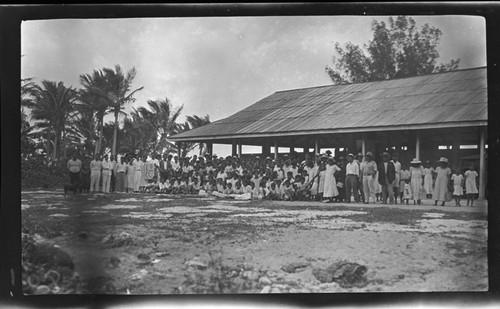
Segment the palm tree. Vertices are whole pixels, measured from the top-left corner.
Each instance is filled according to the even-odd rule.
[[[151,151],[162,153],[164,151],[170,152],[175,149],[175,145],[167,139],[178,131],[177,121],[184,106],[174,108],[167,97],[163,101],[157,100],[156,101],[150,100],[147,102],[149,109],[145,107],[140,107],[134,111],[136,118],[141,118],[150,126],[151,134],[149,134],[148,139],[151,144]]]
[[[74,103],[77,97],[76,91],[72,87],[66,88],[63,82],[56,83],[56,82],[44,80],[42,83],[42,87],[38,87],[37,94],[32,112],[32,118],[42,122],[38,127],[46,127],[48,134],[53,134],[53,161],[57,160],[58,156],[58,148],[61,137],[61,133],[64,133],[67,122],[75,107]]]
[[[191,116],[187,116],[186,120],[189,125],[189,129],[193,129],[204,126],[205,125],[210,123],[210,118],[208,114],[206,116],[202,118],[196,115]],[[206,152],[206,144],[204,143],[198,143],[199,151],[199,155],[205,154],[203,153]]]
[[[126,103],[135,101],[133,95],[137,92],[143,89],[143,87],[141,87],[131,91],[131,84],[136,75],[136,71],[134,67],[126,73],[126,76],[119,65],[115,65],[115,69],[104,68],[98,71],[94,70],[93,75],[81,75],[80,81],[85,88],[86,92],[92,95],[94,99],[101,100],[106,107],[106,110],[113,113],[115,121],[114,126],[112,150],[112,154],[116,155],[116,146],[118,126],[118,119],[122,109]],[[100,145],[102,142],[102,129],[104,125],[101,120],[100,127]]]

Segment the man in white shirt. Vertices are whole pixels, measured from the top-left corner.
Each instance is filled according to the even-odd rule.
[[[116,191],[121,192],[125,192],[125,187],[126,171],[127,167],[124,161],[124,157],[122,156],[121,155],[120,161],[115,165],[116,185]]]
[[[350,153],[347,157],[348,162],[346,166],[346,178],[345,182],[346,188],[346,202],[349,203],[351,202],[351,194],[354,194],[355,203],[359,203],[358,184],[359,173],[360,171],[359,166],[354,160],[354,155]]]
[[[103,182],[102,180],[103,192],[105,193],[109,193],[110,188],[111,172],[113,166],[112,162],[108,160],[108,155],[104,155],[104,159],[102,162],[102,176]]]
[[[82,164],[81,160],[77,159],[75,154],[73,154],[72,159],[68,160],[67,167],[70,173],[70,182],[71,184],[75,184],[80,183],[80,172],[82,165]]]

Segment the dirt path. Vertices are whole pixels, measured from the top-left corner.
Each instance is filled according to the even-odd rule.
[[[372,292],[441,291],[483,291],[488,289],[487,270],[487,208],[484,204],[477,207],[433,207],[431,201],[424,201],[424,205],[405,205],[327,204],[311,202],[277,202],[220,200],[190,196],[144,195],[87,195],[63,198],[60,192],[22,192],[23,225],[49,238],[73,256],[76,268],[84,281],[99,282],[94,288],[106,293],[157,294],[183,293],[312,292],[344,292],[349,291]],[[368,285],[361,287],[344,288],[335,283],[322,283],[314,276],[314,269],[324,268],[341,259],[366,266]],[[295,273],[288,273],[281,268],[291,263],[301,263],[307,265]],[[43,217],[45,221],[43,227],[34,223]]]

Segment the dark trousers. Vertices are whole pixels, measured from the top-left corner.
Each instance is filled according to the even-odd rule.
[[[116,177],[114,170],[112,170],[110,182],[110,192],[114,192],[115,191]]]
[[[80,172],[70,172],[70,182],[71,184],[75,184],[80,183]]]
[[[347,174],[345,183],[346,189],[346,202],[350,202],[351,200],[351,195],[354,194],[354,196],[355,202],[359,202],[358,183],[358,178],[354,175],[348,175]]]

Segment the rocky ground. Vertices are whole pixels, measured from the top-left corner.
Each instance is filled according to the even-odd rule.
[[[424,201],[424,205],[325,204],[314,202],[286,202],[221,200],[210,197],[139,194],[86,194],[64,197],[62,191],[23,191],[21,200],[23,229],[23,289],[26,294],[96,293],[131,294],[248,293],[404,292],[409,291],[486,291],[488,287],[487,260],[487,208],[485,204],[474,207],[433,207],[431,201]]]

